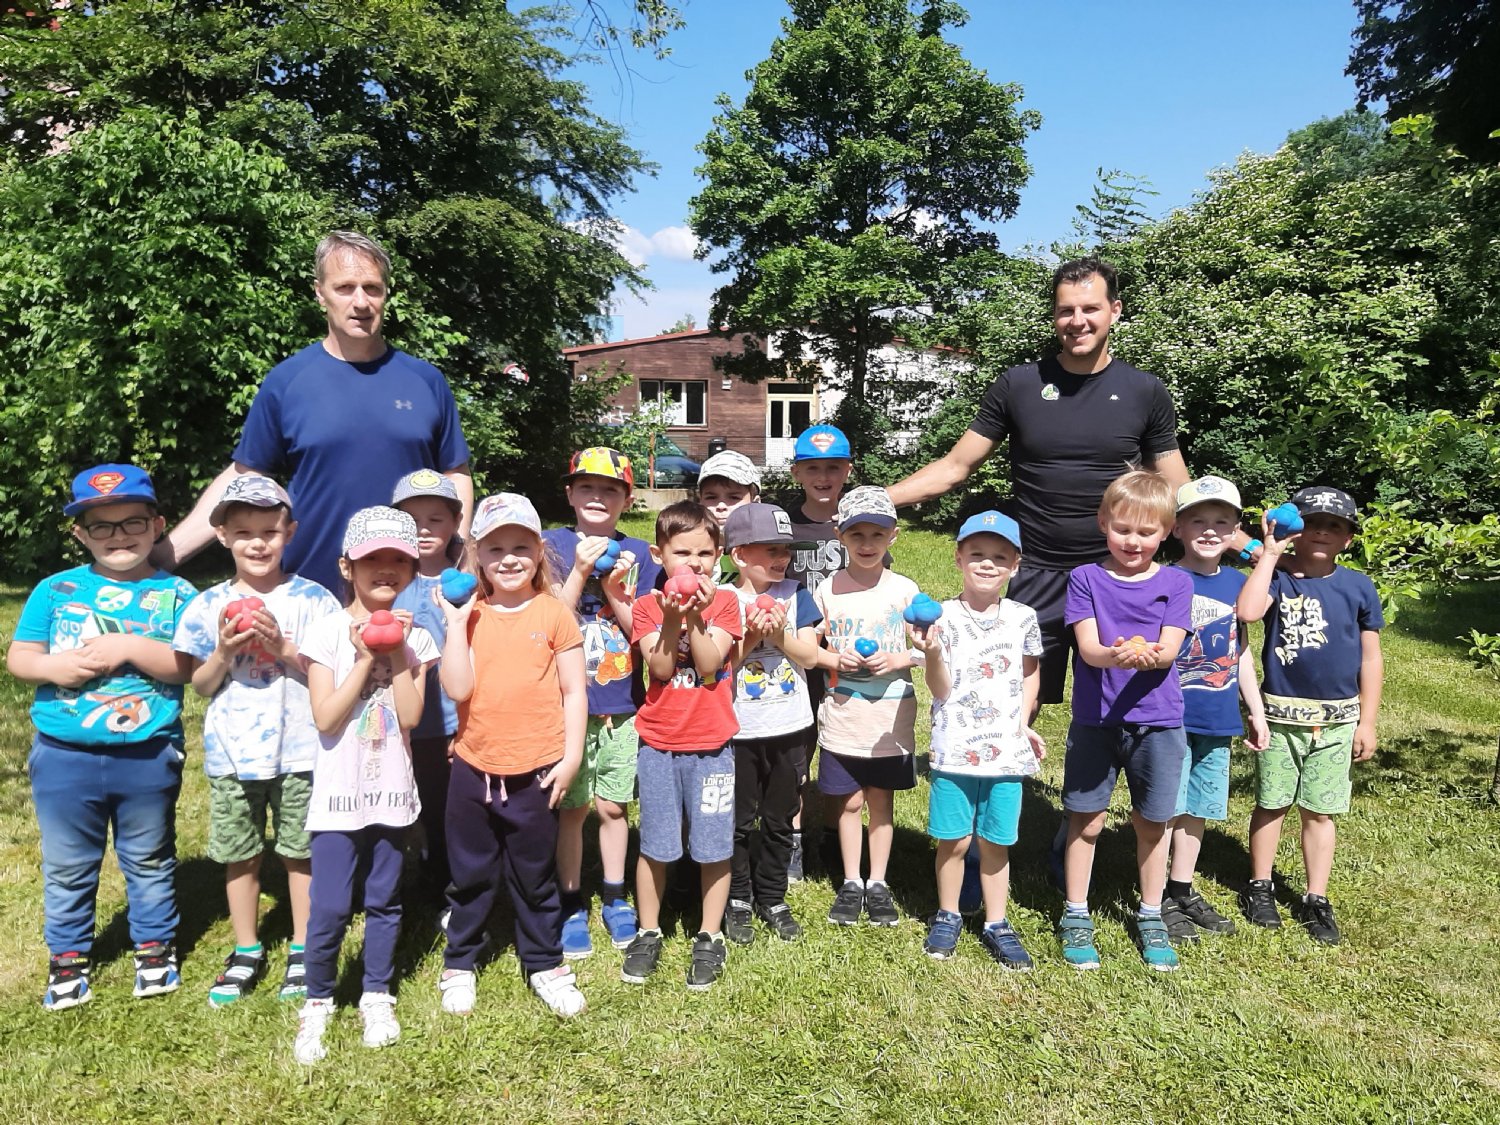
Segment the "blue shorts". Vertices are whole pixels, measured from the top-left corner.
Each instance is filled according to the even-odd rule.
[[[1132,724],[1098,727],[1073,722],[1069,729],[1064,767],[1063,804],[1067,812],[1091,814],[1107,809],[1121,769],[1125,773],[1133,809],[1146,821],[1165,823],[1173,818],[1187,745],[1183,728]]]
[[[685,825],[689,856],[698,863],[711,863],[730,860],[733,852],[735,804],[735,763],[732,743],[712,751],[674,752],[659,750],[641,741],[637,754],[637,771],[640,844],[640,854],[651,860],[664,863],[676,861],[682,854]]]
[[[817,781],[819,790],[826,796],[848,796],[863,789],[908,790],[915,787],[915,760],[911,754],[890,755],[872,758],[862,758],[837,754],[824,749],[820,751]]]
[[[1008,847],[1016,842],[1022,799],[1022,781],[1018,776],[983,777],[935,772],[931,776],[929,807],[929,835],[936,840],[961,840],[977,831],[981,838],[991,843]]]
[[[1223,820],[1227,818],[1229,789],[1231,736],[1188,733],[1186,754],[1176,804],[1176,813],[1206,820]]]

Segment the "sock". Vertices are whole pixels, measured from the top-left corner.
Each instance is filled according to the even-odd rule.
[[[601,899],[605,904],[626,899],[625,885],[623,881],[616,883],[606,881],[601,884]]]
[[[995,922],[990,922],[986,923],[984,928],[987,930],[994,930],[1009,929],[1008,918],[1004,918]]]
[[[1160,904],[1150,905],[1142,901],[1139,908],[1138,915],[1139,919],[1150,919],[1154,918],[1159,919],[1161,916],[1161,908]]]
[[[1078,903],[1070,902],[1065,902],[1065,913],[1070,916],[1079,917],[1089,917],[1089,910],[1086,900]]]
[[[252,945],[245,946],[236,944],[235,949],[235,953],[251,955],[258,957],[263,955],[263,944],[258,942]]]
[[[801,831],[794,831],[792,834],[792,845],[794,850],[799,849],[802,845],[803,838]]]
[[[560,892],[561,907],[564,917],[570,917],[583,909],[583,902],[581,890]]]
[[[867,890],[878,886],[883,888],[886,887],[886,881],[883,879],[873,879],[873,878],[866,881],[865,886]]]
[[[643,928],[638,930],[638,936],[647,937],[662,937],[662,932],[659,928],[647,929]]]
[[[305,948],[304,944],[298,943],[290,943],[288,947],[289,953],[293,953],[300,954],[304,952]]]
[[[853,876],[845,875],[845,884],[852,883],[863,889],[865,885],[864,880],[857,875]]]
[[[1180,881],[1168,879],[1166,883],[1166,896],[1180,901],[1192,894],[1192,880]]]
[[[721,944],[724,944],[724,936],[721,930],[710,933],[705,932],[710,941]]]

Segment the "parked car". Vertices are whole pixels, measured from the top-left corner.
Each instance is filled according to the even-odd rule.
[[[655,488],[696,488],[701,464],[688,458],[684,451],[669,437],[663,436],[657,439],[655,461]],[[650,487],[651,478],[648,472],[636,481],[639,486]]]

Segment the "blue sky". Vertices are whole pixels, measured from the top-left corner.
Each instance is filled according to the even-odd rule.
[[[1207,186],[1207,173],[1248,151],[1271,152],[1296,128],[1353,107],[1354,82],[1344,75],[1356,13],[1350,0],[1264,0],[1251,4],[1074,0],[1068,3],[969,0],[970,21],[947,35],[994,81],[1020,84],[1024,106],[1040,111],[1044,121],[1025,146],[1033,171],[1016,217],[1001,227],[1000,236],[1008,250],[1068,236],[1075,205],[1088,199],[1099,167],[1116,168],[1149,179],[1160,194],[1149,202],[1157,216],[1185,204]],[[748,87],[744,73],[767,56],[787,9],[779,0],[685,0],[686,28],[671,36],[672,55],[661,62],[641,53],[627,57],[631,74],[605,62],[578,65],[573,75],[589,85],[594,111],[622,127],[659,172],[614,206],[626,229],[622,245],[658,287],[640,302],[625,295],[617,306],[626,337],[655,334],[689,313],[702,326],[717,278],[692,257],[693,242],[686,226],[689,199],[699,190],[697,145],[708,132],[720,92],[740,101]]]

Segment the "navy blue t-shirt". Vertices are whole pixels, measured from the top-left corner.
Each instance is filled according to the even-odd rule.
[[[449,383],[435,367],[393,348],[370,363],[352,363],[332,357],[319,341],[277,365],[265,378],[250,408],[233,459],[255,470],[285,479],[299,526],[283,557],[285,569],[311,579],[336,592],[344,588],[337,566],[348,518],[360,508],[389,504],[397,480],[406,473],[425,468],[447,473],[465,464],[470,457]]]
[[[1240,624],[1235,613],[1236,599],[1247,578],[1241,572],[1221,566],[1215,574],[1207,576],[1182,568],[1193,580],[1192,625],[1176,663],[1184,700],[1184,728],[1190,733],[1228,737],[1244,733],[1239,698],[1237,667],[1242,650]]]
[[[1358,721],[1359,678],[1362,659],[1361,631],[1383,629],[1384,621],[1380,601],[1372,581],[1364,574],[1338,565],[1331,575],[1319,578],[1298,577],[1285,570],[1275,571],[1268,591],[1275,602],[1267,616],[1263,658],[1263,682],[1268,719],[1306,726]]]

